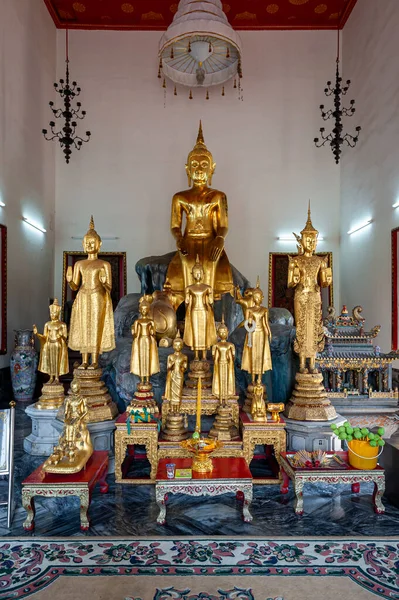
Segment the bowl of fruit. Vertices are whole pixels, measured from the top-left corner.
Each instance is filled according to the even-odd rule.
[[[348,447],[348,460],[350,465],[355,468],[363,470],[375,469],[377,465],[378,459],[383,450],[385,442],[382,438],[385,432],[384,427],[379,427],[376,433],[371,432],[367,427],[353,427],[347,420],[343,425],[339,426],[332,424],[331,429],[337,435],[340,440],[345,441]]]

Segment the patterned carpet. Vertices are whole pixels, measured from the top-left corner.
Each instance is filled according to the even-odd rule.
[[[295,542],[292,538],[267,540],[256,538],[178,539],[71,538],[62,540],[27,538],[4,538],[0,540],[0,599],[26,598],[35,593],[36,600],[58,599],[87,600],[92,597],[100,599],[169,600],[266,600],[279,598],[285,600],[305,600],[311,597],[328,600],[342,596],[364,600],[375,595],[389,599],[399,599],[399,538],[361,539],[307,538]]]

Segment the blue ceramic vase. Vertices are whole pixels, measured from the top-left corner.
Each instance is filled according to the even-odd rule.
[[[14,395],[16,401],[31,401],[33,397],[36,383],[38,362],[38,354],[34,347],[34,340],[32,330],[24,329],[26,330],[15,330],[15,347],[11,355],[10,360],[11,379]]]

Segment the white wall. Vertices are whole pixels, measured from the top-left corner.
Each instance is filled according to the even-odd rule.
[[[211,91],[211,99],[205,102],[204,94],[189,101],[187,91],[180,90],[176,98],[168,88],[165,108],[163,91],[157,76],[157,48],[160,32],[70,31],[70,73],[82,87],[81,101],[88,117],[80,124],[81,131],[92,130],[92,140],[78,153],[74,152],[70,165],[65,165],[61,152],[57,150],[55,290],[60,295],[62,284],[62,251],[81,249],[81,242],[70,239],[86,232],[91,212],[95,217],[96,227],[101,236],[118,236],[120,240],[103,242],[103,250],[125,250],[128,254],[128,292],[140,291],[134,265],[140,257],[167,253],[175,248],[169,228],[171,198],[174,192],[187,186],[184,168],[187,155],[195,143],[199,118],[203,121],[205,140],[217,163],[213,186],[227,192],[229,205],[229,230],[227,250],[230,261],[254,283],[258,273],[266,293],[269,251],[295,251],[295,244],[276,242],[277,235],[299,232],[306,223],[308,197],[312,199],[313,223],[327,239],[318,249],[334,251],[336,299],[339,292],[339,270],[338,266],[340,173],[328,148],[316,149],[312,142],[321,125],[318,106],[322,102],[325,81],[334,76],[336,35],[332,31],[289,31],[241,32],[244,48],[243,77],[244,99],[241,103],[230,85],[224,97]],[[58,77],[64,73],[65,33],[58,31]]]
[[[392,209],[392,204],[399,199],[399,49],[397,33],[399,29],[399,5],[397,0],[386,0],[379,2],[372,0],[363,0],[357,3],[351,16],[345,27],[343,37],[344,65],[344,77],[352,80],[350,98],[355,97],[357,110],[351,120],[346,119],[346,127],[351,130],[357,125],[363,126],[357,149],[346,151],[342,162],[341,255],[341,299],[350,307],[359,304],[363,305],[367,325],[381,324],[382,330],[378,339],[382,348],[388,352],[391,346],[391,229],[399,226],[399,209]],[[347,230],[369,218],[375,219],[372,225],[348,237]]]
[[[42,0],[1,0],[0,5],[0,196],[6,206],[0,209],[0,222],[8,227],[8,356],[0,357],[0,368],[7,365],[14,338],[13,329],[31,327],[34,322],[41,326],[48,315],[48,299],[53,293],[53,259],[54,237],[53,231],[55,184],[54,150],[51,144],[43,140],[41,130],[50,120],[48,101],[51,97],[56,67],[55,60],[56,33],[54,25]],[[45,235],[31,228],[22,221],[22,214],[44,225],[48,231]]]

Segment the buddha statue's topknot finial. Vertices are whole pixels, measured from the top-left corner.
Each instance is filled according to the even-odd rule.
[[[310,200],[309,199],[308,210],[308,215],[305,227],[301,232],[302,235],[311,233],[317,236],[319,232],[314,228],[312,223],[311,216]]]
[[[89,228],[87,232],[85,237],[88,236],[97,238],[101,243],[101,238],[97,232],[96,233],[93,215],[91,215],[89,226]]]

